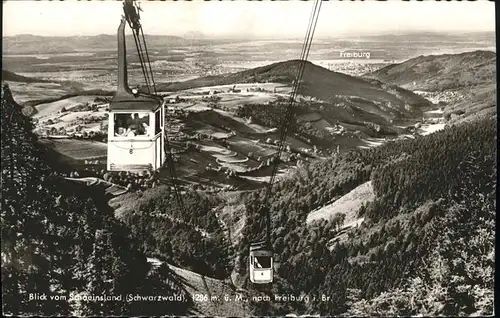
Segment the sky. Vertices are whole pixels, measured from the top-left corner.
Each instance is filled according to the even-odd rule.
[[[175,35],[182,36],[189,32],[200,32],[209,37],[304,37],[313,5],[313,1],[247,1],[243,0],[229,1],[208,1],[194,0],[190,2],[184,1],[141,1],[141,17],[144,33],[154,35]],[[324,1],[322,5],[315,36],[357,35],[415,31],[458,32],[495,30],[495,16],[494,3],[486,0],[472,2],[464,1],[439,2],[428,0],[422,2],[393,0],[382,2],[369,0],[365,1]],[[121,2],[112,0],[102,1],[78,1],[74,0],[54,1],[7,0],[3,2],[3,36],[22,34],[50,36],[58,36],[115,34],[122,14]]]

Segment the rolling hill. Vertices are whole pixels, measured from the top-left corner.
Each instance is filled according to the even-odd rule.
[[[49,81],[32,77],[29,77],[23,76],[7,70],[2,70],[2,80],[5,81],[13,82],[34,83],[45,83],[49,82]]]
[[[352,96],[378,102],[389,102],[401,106],[406,104],[423,106],[430,105],[428,101],[421,97],[408,91],[394,86],[386,85],[378,81],[367,81],[363,79],[348,75],[332,71],[307,61],[302,80],[300,94],[315,97],[321,100],[332,102],[338,101],[338,96]],[[299,60],[289,60],[239,72],[214,76],[209,76],[178,83],[173,83],[159,84],[158,89],[162,91],[175,91],[206,86],[227,85],[242,83],[267,82],[277,82],[281,83],[292,84],[298,71],[301,61]]]
[[[458,54],[451,54],[420,56],[398,64],[393,64],[366,75],[366,77],[372,77],[384,82],[400,86],[411,90],[440,91],[448,89],[457,89],[486,84],[494,84],[496,76],[496,53],[489,51],[475,51]]]
[[[373,78],[409,89],[423,91],[430,94],[436,94],[446,100],[444,110],[446,119],[451,122],[460,122],[472,120],[481,117],[496,116],[496,53],[489,51],[476,51],[457,54],[450,54],[421,56],[402,63],[388,66],[366,75],[367,78]]]
[[[306,120],[301,119],[297,133],[301,134],[305,140],[319,138],[315,143],[319,146],[330,147],[333,140],[331,131],[341,126],[350,132],[372,137],[379,137],[395,134],[400,130],[394,126],[399,122],[407,122],[421,117],[422,112],[428,109],[432,104],[425,98],[394,85],[388,85],[376,79],[366,80],[326,69],[310,62],[306,62],[299,93],[302,97],[296,105],[296,115]],[[235,85],[247,83],[279,83],[292,86],[301,62],[300,60],[290,60],[235,73],[204,77],[177,83],[162,83],[157,86],[159,91],[179,91],[197,88],[224,85]],[[279,127],[287,95],[280,101],[250,105],[242,104],[237,112],[238,116],[244,118],[253,118],[257,124],[269,127]],[[309,115],[314,115],[314,120],[308,120]]]

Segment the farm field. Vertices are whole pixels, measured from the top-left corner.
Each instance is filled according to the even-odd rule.
[[[64,85],[57,83],[32,83],[14,82],[10,82],[9,85],[12,91],[16,92],[16,99],[19,103],[23,103],[31,100],[42,99],[46,99],[51,98],[55,96],[60,96],[68,93],[68,91]]]
[[[91,103],[99,96],[95,95],[91,95],[87,96],[77,96],[53,102],[40,104],[34,107],[37,112],[32,116],[35,118],[40,119],[44,117],[50,116],[54,116],[61,112],[62,109],[70,110],[70,109],[82,104]]]
[[[258,140],[249,139],[238,136],[234,136],[227,141],[231,148],[231,149],[240,153],[247,154],[252,153],[253,157],[260,157],[265,158],[271,156],[277,152],[277,149],[266,146],[265,145],[262,140]]]
[[[58,139],[46,139],[42,139],[42,143],[51,148],[55,150],[63,155],[76,160],[94,159],[106,157],[107,155],[107,144],[101,142],[86,140],[66,139],[62,138]]]

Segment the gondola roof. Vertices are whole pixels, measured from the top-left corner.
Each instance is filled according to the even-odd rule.
[[[123,94],[122,92],[118,92],[113,98],[110,103],[109,108],[110,111],[154,111],[161,107],[163,101],[161,97],[149,94],[141,93],[135,94]]]

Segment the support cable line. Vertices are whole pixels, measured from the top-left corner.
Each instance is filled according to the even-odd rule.
[[[178,205],[182,212],[186,215],[187,211],[182,198],[181,193],[181,192],[177,183],[177,177],[175,169],[175,163],[173,159],[173,156],[171,146],[167,135],[165,132],[165,141],[167,160],[167,166],[169,170],[170,175],[175,197]]]
[[[309,22],[308,29],[304,41],[300,58],[300,63],[296,77],[285,113],[282,119],[280,139],[278,151],[274,159],[274,165],[267,187],[267,191],[262,206],[266,213],[266,240],[269,245],[270,243],[271,226],[270,217],[270,212],[268,207],[269,199],[271,195],[273,186],[278,170],[279,163],[281,159],[281,155],[284,149],[287,135],[290,125],[294,117],[294,106],[300,87],[306,64],[312,43],[312,41],[317,23],[322,2],[321,0],[316,0],[314,6]]]
[[[140,22],[140,12],[142,9],[132,0],[125,0],[123,6],[125,17],[132,31],[141,66],[142,72],[144,76],[146,86],[149,93],[157,94],[156,85],[154,79],[154,75],[152,70],[151,63],[147,46],[142,26]],[[170,178],[172,185],[175,199],[181,212],[186,214],[186,208],[183,201],[177,180],[177,176],[174,163],[171,145],[166,132],[165,133],[165,152],[167,161],[166,165],[169,171]],[[165,109],[167,111],[166,106]]]
[[[273,283],[273,250],[271,240],[271,218],[270,214],[269,201],[272,191],[272,187],[275,180],[279,164],[286,140],[288,131],[291,123],[294,118],[294,104],[297,97],[311,47],[314,34],[321,7],[322,0],[315,0],[314,7],[312,12],[302,48],[299,65],[288,103],[281,121],[280,141],[277,153],[273,161],[273,167],[264,198],[258,211],[259,215],[265,214],[266,230],[265,237],[265,241],[255,242],[251,243],[249,249],[250,281],[255,284],[257,289],[271,294],[270,283]]]
[[[150,77],[151,77],[150,82],[153,86],[153,90],[154,94],[157,94],[156,85],[154,79],[154,74],[152,70],[149,54],[147,46],[147,42],[146,42],[142,26],[141,24],[139,29],[142,37],[142,41],[144,45],[145,55],[148,64]],[[140,13],[142,10],[140,7],[140,2],[137,6],[137,12],[138,20],[140,20]],[[137,37],[139,37],[139,33],[137,31]]]
[[[154,80],[153,73],[150,60],[148,51],[147,46],[142,28],[141,27],[141,32],[144,44],[146,55],[147,60],[151,77],[151,81],[153,86],[153,90],[154,94],[157,94],[156,85]]]
[[[140,49],[140,44],[134,31],[133,34],[133,35],[137,50],[143,75],[145,80],[146,86],[148,90],[148,93],[151,93],[149,82],[149,78],[145,69],[142,53]]]
[[[125,1],[123,5],[124,10],[127,21],[132,30],[133,35],[142,71],[148,91],[148,93],[152,93],[152,88],[155,95],[156,93],[156,87],[154,81],[153,75],[146,43],[144,35],[142,26],[140,23],[140,16],[139,12],[141,11],[140,7],[136,5],[131,1]],[[141,41],[141,34],[142,36],[142,44]]]

